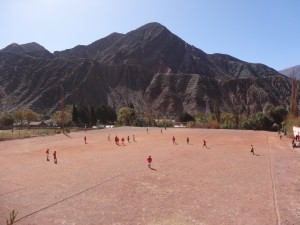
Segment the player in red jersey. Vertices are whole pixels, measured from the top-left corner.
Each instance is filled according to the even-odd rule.
[[[151,168],[152,157],[150,155],[147,159],[149,169],[150,168]]]

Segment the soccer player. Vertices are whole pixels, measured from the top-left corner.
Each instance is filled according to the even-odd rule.
[[[54,158],[54,163],[57,164],[57,157],[56,152],[55,150],[53,154]]]
[[[250,147],[250,151],[254,156],[254,149],[252,144]]]
[[[116,134],[115,139],[115,144],[119,145],[118,144],[118,138]]]
[[[147,159],[149,169],[150,168],[151,168],[152,157],[150,155]]]
[[[49,149],[46,150],[47,157],[47,161],[51,161],[49,159]]]
[[[175,143],[175,139],[174,135],[172,139],[173,143],[174,145]]]
[[[203,140],[203,147],[204,147],[208,148],[206,144],[206,140]]]

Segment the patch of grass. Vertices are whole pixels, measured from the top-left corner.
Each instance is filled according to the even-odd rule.
[[[9,225],[13,225],[18,212],[17,213],[14,209],[10,214],[10,219],[8,220],[6,220],[6,224]]]
[[[0,141],[14,140],[19,139],[31,138],[32,137],[45,136],[57,134],[61,134],[62,133],[62,129],[52,128],[34,128],[26,129],[28,128],[18,129],[14,128],[13,130],[0,130]],[[65,134],[66,133],[81,131],[84,129],[74,128],[66,128],[65,130]]]
[[[0,130],[0,141],[13,140],[17,139],[21,139],[33,137],[42,136],[51,135],[55,134],[56,129],[50,128],[48,129],[23,129],[5,130]]]

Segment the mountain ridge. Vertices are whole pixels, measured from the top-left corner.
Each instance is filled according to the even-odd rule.
[[[55,51],[50,57],[42,54],[33,54],[24,50],[20,52],[12,52],[0,50],[0,70],[1,90],[5,99],[0,106],[6,110],[30,107],[38,111],[55,111],[59,106],[61,85],[65,90],[65,104],[89,105],[108,104],[117,110],[132,103],[137,111],[142,112],[150,110],[168,115],[178,115],[184,111],[192,113],[201,112],[213,112],[215,101],[219,103],[222,111],[232,111],[233,104],[239,105],[240,113],[263,111],[278,105],[284,105],[287,109],[290,91],[289,79],[266,65],[246,62],[225,54],[207,54],[203,51],[187,43],[159,23],[150,23],[125,34],[113,33],[88,45],[79,45],[63,51]],[[258,103],[249,100],[257,98],[257,96],[262,96],[262,100]],[[35,44],[35,51],[40,52]]]

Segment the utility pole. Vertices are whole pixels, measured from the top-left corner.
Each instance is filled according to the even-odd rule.
[[[64,111],[64,89],[62,84],[61,87],[61,119],[63,134],[64,132],[64,121],[65,123],[64,116],[65,118]]]

